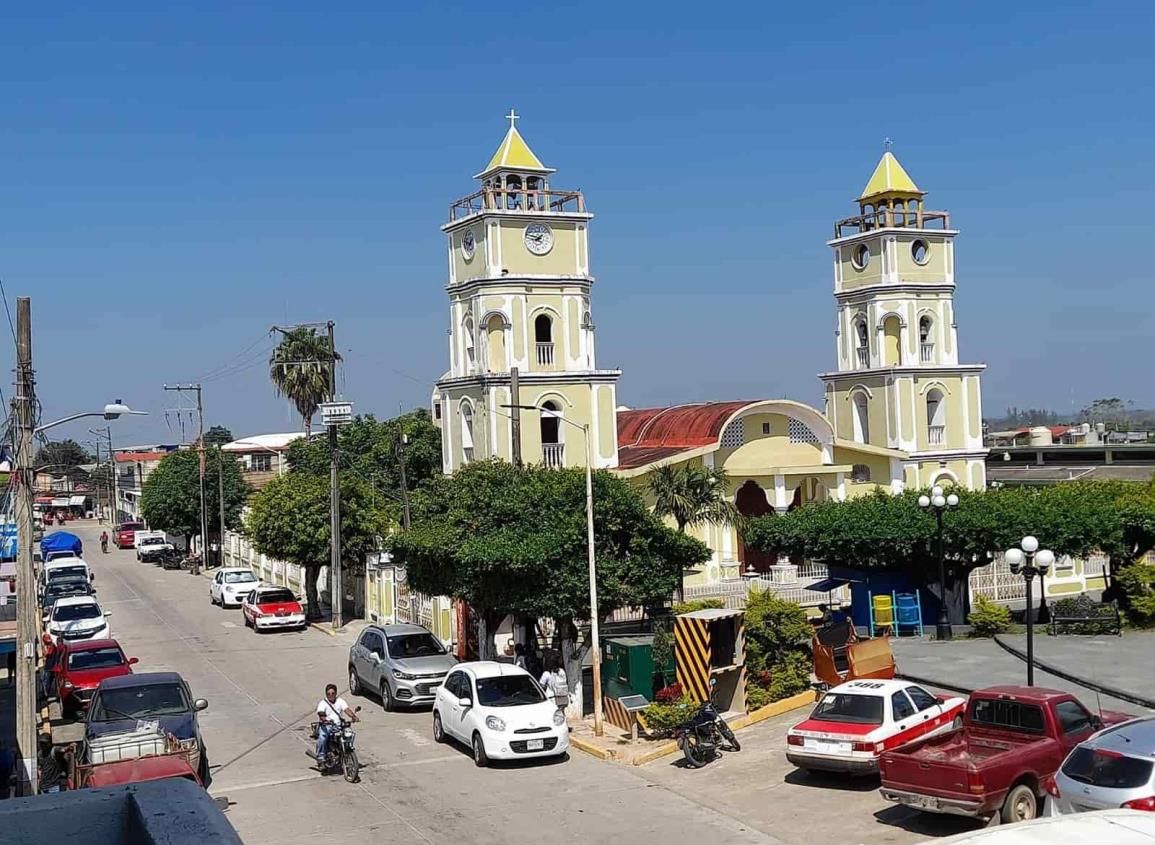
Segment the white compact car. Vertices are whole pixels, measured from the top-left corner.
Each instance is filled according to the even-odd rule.
[[[936,696],[916,684],[898,680],[862,679],[838,685],[825,694],[808,719],[789,728],[786,755],[789,761],[804,770],[818,770],[854,774],[877,774],[879,756],[884,751],[914,740],[949,731],[962,725],[966,701],[964,697]]]
[[[92,596],[74,596],[59,599],[53,606],[47,622],[47,631],[54,641],[79,641],[93,639],[111,639],[111,632],[107,619],[112,612],[103,612]]]
[[[218,570],[214,575],[210,583],[210,602],[225,607],[240,607],[245,597],[260,583],[258,579],[250,569],[230,567]]]
[[[553,701],[547,699],[540,686],[525,670],[510,664],[487,661],[460,663],[447,677],[437,691],[433,709],[433,731],[436,742],[457,739],[471,747],[475,764],[483,768],[492,758],[503,760],[566,755],[569,748],[569,730],[564,715]]]

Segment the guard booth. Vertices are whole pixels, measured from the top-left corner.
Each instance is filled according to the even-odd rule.
[[[697,702],[704,702],[710,695],[710,682],[715,680],[714,699],[719,712],[746,713],[746,674],[745,655],[744,611],[725,609],[704,609],[676,616],[674,629],[677,680],[684,692]]]

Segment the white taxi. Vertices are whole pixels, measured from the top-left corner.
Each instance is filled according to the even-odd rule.
[[[921,738],[945,732],[961,726],[966,701],[964,697],[935,696],[920,686],[899,680],[864,679],[844,683],[827,692],[806,720],[792,727],[787,734],[787,759],[801,769],[857,774],[872,774],[878,772],[878,760],[882,752]]]

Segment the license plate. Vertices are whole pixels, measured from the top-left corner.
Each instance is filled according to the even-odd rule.
[[[534,739],[532,740],[528,740],[526,745],[527,751],[544,750],[544,740],[540,739]]]
[[[805,739],[805,747],[818,752],[828,754],[850,754],[850,743],[819,739]]]
[[[933,798],[922,796],[909,796],[904,803],[914,807],[925,809],[932,809],[937,807],[937,801]]]

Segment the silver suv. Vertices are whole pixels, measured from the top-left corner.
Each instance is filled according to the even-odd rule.
[[[1122,807],[1150,811],[1155,810],[1155,717],[1142,717],[1119,724],[1102,731],[1075,747],[1054,776],[1054,783],[1047,785],[1058,815]]]
[[[378,693],[385,709],[390,710],[399,705],[433,704],[438,688],[457,661],[434,635],[421,626],[406,624],[368,626],[349,651],[349,686],[352,694],[360,695],[368,691]]]

